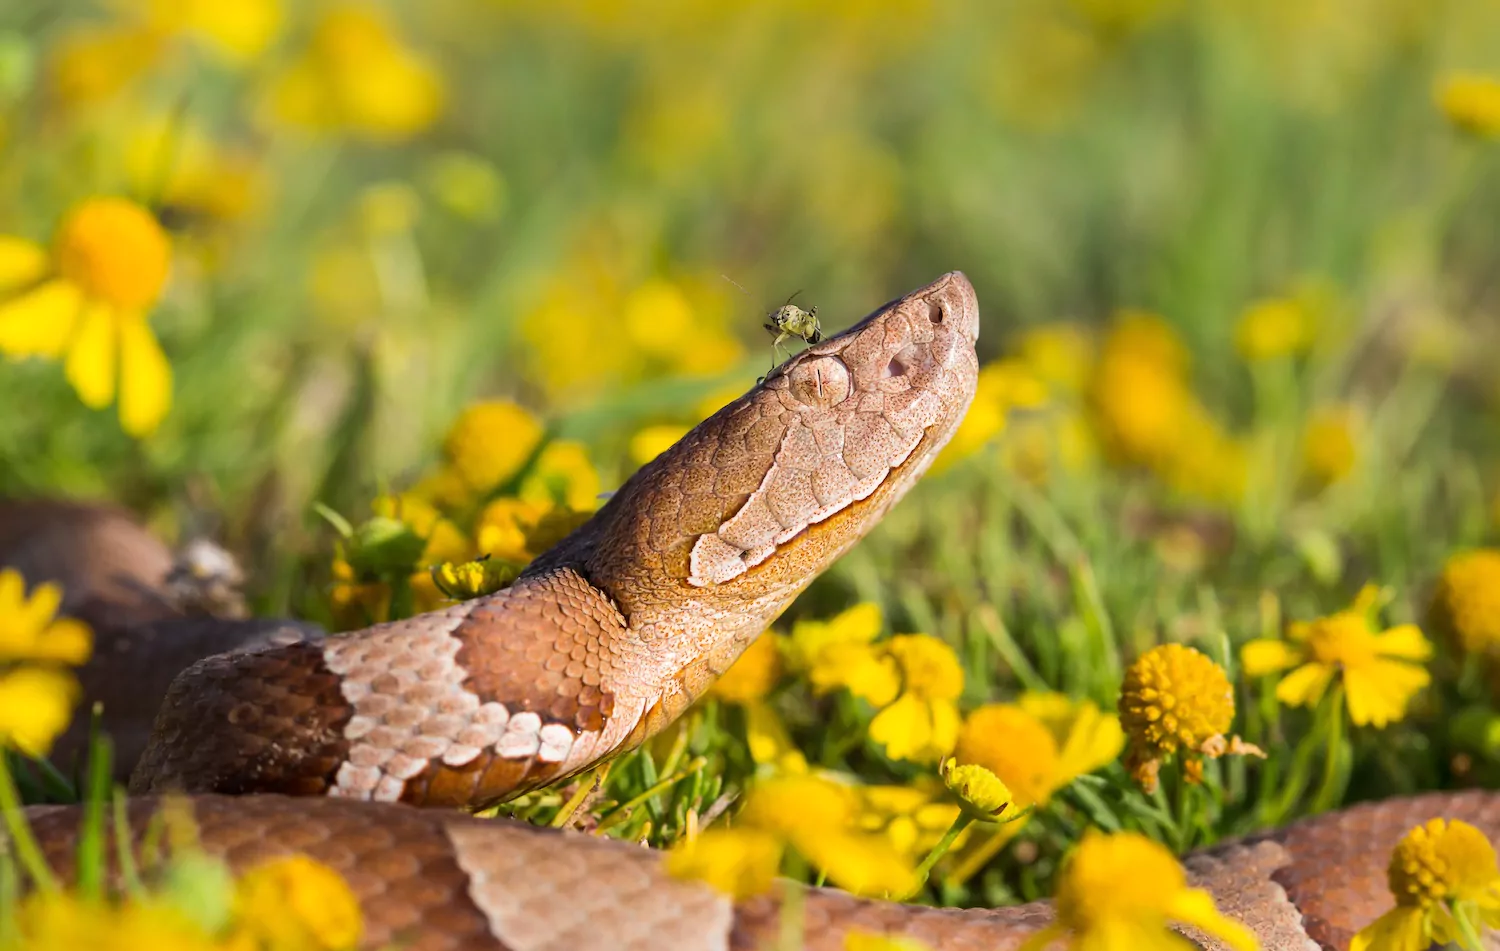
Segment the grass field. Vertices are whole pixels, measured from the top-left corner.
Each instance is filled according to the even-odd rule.
[[[761,317],[794,292],[835,332],[893,296],[960,268],[979,290],[983,376],[974,409],[936,468],[869,538],[818,581],[714,694],[668,735],[613,765],[597,794],[584,783],[530,795],[501,811],[669,846],[687,841],[749,786],[833,782],[837,820],[902,874],[931,857],[918,900],[971,906],[1045,897],[1085,828],[1136,829],[1178,851],[1361,799],[1500,781],[1500,715],[1493,705],[1499,614],[1500,460],[1500,184],[1500,5],[1488,0],[1067,0],[702,3],[332,3],[7,0],[0,10],[0,472],[0,495],[73,495],[120,500],[171,540],[209,532],[245,560],[253,608],[349,629],[442,603],[430,564],[529,560],[638,466],[764,373],[773,356]],[[938,767],[952,749],[1004,779],[1025,820],[973,826],[939,846],[960,813]],[[835,849],[765,820],[786,874],[851,885]],[[1235,713],[1211,705],[1163,728],[1149,698],[1219,682],[1231,684]],[[1201,742],[1219,734],[1259,748],[1194,765]],[[1186,644],[1207,657],[1153,653],[1157,667],[1130,667],[1157,644]]]

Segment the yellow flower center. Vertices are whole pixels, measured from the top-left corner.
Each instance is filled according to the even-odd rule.
[[[1155,754],[1171,754],[1180,748],[1197,751],[1206,740],[1228,731],[1234,712],[1233,692],[1224,670],[1199,651],[1177,644],[1166,644],[1152,649],[1141,656],[1126,672],[1119,704],[1122,726],[1132,742]]]
[[[1431,820],[1407,833],[1393,851],[1388,870],[1389,887],[1399,906],[1424,907],[1450,900],[1465,901],[1479,899],[1500,885],[1500,874],[1494,849],[1479,829],[1460,821],[1446,821],[1440,818]]]
[[[64,278],[80,286],[89,296],[122,309],[141,310],[151,306],[159,297],[168,275],[171,255],[170,240],[152,215],[142,207],[125,199],[100,198],[86,201],[74,208],[63,221],[56,238],[55,250],[58,270]]]
[[[960,762],[981,765],[1002,778],[1015,794],[1018,805],[1044,804],[1058,784],[1059,753],[1056,739],[1043,723],[1016,705],[991,704],[975,710],[963,724],[955,753]]]
[[[959,799],[961,808],[972,817],[984,821],[997,819],[1014,803],[1014,797],[1003,781],[987,768],[977,765],[956,765],[954,759],[950,758],[942,766],[942,776],[947,787]]]
[[[1377,644],[1364,614],[1353,610],[1346,610],[1312,622],[1306,626],[1306,642],[1313,657],[1318,663],[1350,669],[1356,669],[1370,665],[1377,659]]]

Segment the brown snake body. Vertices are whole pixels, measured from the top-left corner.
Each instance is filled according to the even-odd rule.
[[[881,308],[849,330],[799,353],[631,478],[587,524],[532,564],[512,588],[444,610],[324,640],[266,645],[201,659],[173,681],[131,782],[136,828],[155,806],[149,794],[181,789],[192,793],[205,847],[239,865],[274,854],[302,850],[342,871],[362,899],[371,947],[396,939],[418,949],[758,948],[784,927],[777,895],[735,904],[702,886],[668,879],[653,853],[627,844],[410,806],[480,805],[552,783],[644,741],[684,711],[813,578],[859,539],[920,476],[965,414],[977,381],[978,305],[971,284],[956,271]],[[1389,906],[1384,871],[1389,849],[1412,824],[1436,816],[1466,819],[1493,837],[1500,833],[1500,797],[1479,792],[1438,794],[1359,806],[1187,857],[1189,871],[1227,913],[1250,925],[1268,951],[1345,947],[1351,934]],[[1046,903],[994,910],[945,910],[861,900],[831,890],[811,889],[801,911],[807,948],[840,949],[849,930],[906,935],[943,949],[1011,949],[1052,918]],[[52,859],[65,869],[78,816],[72,808],[37,807],[33,819]]]

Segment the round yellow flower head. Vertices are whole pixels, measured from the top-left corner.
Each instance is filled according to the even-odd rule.
[[[1260,947],[1254,936],[1243,926],[1220,915],[1208,893],[1187,887],[1182,867],[1165,847],[1135,832],[1104,834],[1091,829],[1066,859],[1056,895],[1057,922],[1026,941],[1021,951],[1038,951],[1069,931],[1076,937],[1072,946],[1107,951],[1166,951],[1182,947],[1181,940],[1167,929],[1170,922],[1192,925],[1216,937],[1237,951],[1251,951]]]
[[[1471,653],[1484,653],[1500,648],[1500,549],[1482,549],[1455,555],[1447,561],[1438,584],[1433,607],[1434,613],[1441,626],[1450,631],[1464,651]]]
[[[1396,906],[1359,932],[1350,944],[1351,951],[1423,951],[1433,944],[1446,945],[1455,942],[1470,947],[1466,935],[1476,934],[1481,927],[1500,925],[1500,874],[1494,849],[1480,830],[1461,821],[1435,818],[1410,830],[1393,849],[1387,875]]]
[[[1437,818],[1415,828],[1406,834],[1393,851],[1388,870],[1389,887],[1399,906],[1427,906],[1448,900],[1469,901],[1492,896],[1500,881],[1496,852],[1485,836],[1475,827],[1461,821]]]
[[[1199,651],[1179,644],[1166,644],[1150,649],[1126,670],[1119,705],[1121,724],[1129,740],[1127,765],[1144,788],[1154,790],[1160,763],[1165,757],[1182,752],[1189,782],[1201,776],[1200,754],[1206,743],[1228,731],[1234,712],[1233,690],[1223,669]]]
[[[171,257],[170,241],[154,217],[134,202],[118,198],[96,198],[84,202],[73,208],[62,222],[55,239],[57,267],[62,276],[82,288],[88,296],[122,309],[143,310],[156,302],[167,279]]]
[[[444,451],[454,470],[475,493],[483,493],[512,477],[531,456],[542,436],[542,426],[529,412],[513,402],[498,400],[475,403],[464,410],[451,426],[444,443]]]
[[[266,861],[248,870],[238,881],[235,896],[235,919],[242,931],[251,935],[260,947],[276,948],[280,951],[343,951],[357,947],[363,931],[362,915],[354,894],[342,877],[331,868],[303,855],[292,855]]]
[[[956,796],[963,811],[976,820],[989,822],[998,821],[1006,811],[1014,805],[1014,797],[1003,781],[991,771],[980,765],[957,765],[955,759],[949,758],[941,767],[942,778],[947,787]]]

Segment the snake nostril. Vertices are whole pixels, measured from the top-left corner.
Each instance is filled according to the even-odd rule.
[[[945,310],[942,301],[933,299],[927,300],[929,321],[934,324],[943,324],[945,317]]]

